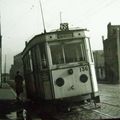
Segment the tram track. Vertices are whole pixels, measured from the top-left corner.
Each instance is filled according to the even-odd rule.
[[[100,102],[103,104],[109,105],[115,107],[120,108],[120,105],[115,105],[110,103],[104,102]]]
[[[92,111],[102,115],[113,119],[113,118],[117,118],[114,116],[110,115],[106,113],[101,112],[97,110],[92,110]]]
[[[108,113],[110,112],[106,113],[103,111],[100,110],[102,109],[98,109],[94,107],[94,104],[86,104],[82,106],[78,106],[80,107],[78,109],[80,110],[75,110],[74,112],[74,110],[70,112],[66,113],[62,113],[55,115],[54,114],[50,114],[46,113],[47,114],[42,114],[38,115],[43,119],[41,120],[77,120],[84,119],[82,120],[86,119],[86,114],[91,114],[89,115],[93,114],[97,114],[95,115],[100,117],[99,118],[103,119],[107,118],[111,119],[118,118],[113,115],[112,115]],[[120,105],[116,105],[111,103],[103,102],[101,102],[101,107],[104,106],[108,106],[116,108],[119,108],[120,110]],[[10,84],[13,89],[14,87],[14,86],[13,82],[10,81],[9,84]]]
[[[101,112],[100,110],[102,109],[98,110],[94,108],[91,108],[82,106],[83,109],[86,110],[90,112],[90,111],[95,113],[102,117],[108,118],[111,119],[115,119],[118,118],[107,113]],[[108,104],[106,103],[105,103],[103,104]],[[112,105],[110,104],[109,104],[107,105]],[[116,107],[116,106],[115,105],[115,107]]]
[[[96,119],[107,119],[105,118],[110,119],[114,119],[118,118],[114,116],[107,113],[102,112],[99,110],[97,109],[99,108],[93,108],[95,107],[91,108],[88,108],[92,106],[87,106],[87,107],[83,105],[83,106],[78,107],[77,109],[66,113],[62,113],[58,114],[55,116],[53,116],[54,119],[52,120],[74,120],[72,119],[76,120],[80,120],[83,119],[81,120],[91,119],[89,118],[94,119],[94,116],[97,116]],[[92,115],[93,118],[91,118]]]

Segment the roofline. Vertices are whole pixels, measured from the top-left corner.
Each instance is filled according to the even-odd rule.
[[[86,29],[72,29],[74,30],[69,30],[61,31],[57,31],[49,32],[38,34],[33,37],[28,41],[27,45],[31,44],[31,43],[35,38],[40,37],[41,38],[45,36],[45,35],[54,34],[54,33],[57,34],[61,34],[66,32],[67,33],[73,32],[76,31],[90,31]],[[23,53],[25,51],[26,47],[26,45],[22,52]]]
[[[61,33],[68,32],[81,31],[90,31],[86,29],[73,29],[75,30],[71,30],[61,31],[57,31],[49,32],[38,34],[31,38],[28,42],[29,42],[33,40],[34,39],[39,36],[43,36],[48,34]],[[30,43],[28,43],[28,44],[29,44]]]

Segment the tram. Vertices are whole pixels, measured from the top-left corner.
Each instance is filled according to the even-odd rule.
[[[95,71],[93,55],[91,49],[89,36],[87,36],[88,31],[87,29],[77,28],[69,28],[68,23],[61,23],[60,25],[60,29],[55,30],[50,32],[43,33],[39,35],[34,36],[29,42],[27,42],[25,47],[22,53],[23,58],[24,74],[26,86],[27,97],[30,99],[35,100],[35,99],[39,100],[56,102],[56,103],[61,101],[62,103],[67,102],[79,103],[81,101],[86,101],[84,100],[90,101],[92,100],[96,102],[100,102],[98,91],[98,86],[97,84]]]

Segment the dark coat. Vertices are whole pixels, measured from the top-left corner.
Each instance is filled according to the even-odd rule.
[[[23,77],[20,75],[16,75],[15,78],[15,83],[16,89],[16,93],[19,94],[23,92]]]

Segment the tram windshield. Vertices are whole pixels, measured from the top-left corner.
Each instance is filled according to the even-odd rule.
[[[52,59],[52,63],[53,65],[58,64],[71,63],[76,62],[85,61],[85,57],[86,59],[85,54],[86,56],[85,52],[85,48],[83,44],[79,42],[80,43],[76,42],[78,43],[63,43],[51,44],[50,47]]]

